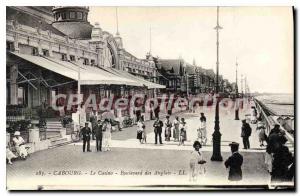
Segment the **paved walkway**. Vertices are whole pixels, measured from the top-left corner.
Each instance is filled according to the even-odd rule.
[[[226,169],[223,162],[213,162],[209,160],[212,154],[212,147],[210,142],[203,149],[204,158],[207,162],[206,166],[207,172],[195,182],[189,182],[189,167],[190,153],[193,149],[192,144],[196,137],[196,131],[199,125],[199,118],[198,114],[190,113],[184,113],[179,116],[186,118],[188,129],[187,133],[188,141],[185,146],[178,146],[175,141],[166,142],[162,145],[155,145],[152,125],[153,121],[146,122],[148,144],[140,144],[136,137],[136,127],[127,128],[120,132],[113,133],[112,147],[112,151],[108,152],[95,152],[95,142],[92,141],[92,152],[88,153],[83,153],[81,143],[72,144],[52,149],[37,152],[33,154],[25,161],[17,161],[12,165],[7,165],[7,185],[9,189],[21,188],[36,189],[40,184],[45,188],[74,189],[106,189],[121,185],[125,189],[129,187],[137,189],[145,189],[140,186],[156,186],[167,185],[172,187],[175,185],[182,185],[189,188],[195,188],[206,185],[225,185],[223,184],[236,185],[227,180],[228,171]],[[243,180],[238,184],[247,185],[267,185],[269,182],[269,176],[264,165],[264,149],[259,148],[257,136],[255,133],[255,126],[252,125],[253,134],[250,139],[252,149],[240,152],[244,156],[243,171]],[[230,149],[228,145],[231,141],[242,143],[240,136],[240,131],[241,121],[235,121],[233,111],[220,111],[220,130],[222,134],[222,144],[221,148],[223,159],[226,160],[230,155]],[[210,111],[205,111],[207,118],[207,133],[209,141],[213,132],[214,120],[214,108]],[[241,120],[248,111],[240,113]],[[64,172],[70,172],[64,176]],[[170,118],[174,119],[174,115]]]
[[[222,185],[231,184],[227,179],[228,172],[224,166],[223,162],[210,162],[211,152],[204,152],[204,159],[207,160],[206,169],[206,174],[199,177],[196,182],[189,182],[189,169],[190,151],[180,150],[142,149],[132,148],[114,148],[109,152],[98,152],[83,153],[81,146],[75,146],[69,145],[43,151],[40,151],[31,155],[26,161],[18,161],[11,165],[7,165],[7,188],[12,189],[18,188],[35,189],[41,185],[47,188],[56,187],[62,189],[74,188],[76,189],[87,188],[104,189],[108,187],[119,186],[129,186],[135,188],[142,188],[138,186],[165,185],[173,186],[176,185],[182,185],[188,187],[192,185],[202,186],[207,185]],[[264,167],[262,166],[263,156],[261,153],[254,153],[241,152],[244,157],[243,172],[243,180],[238,184],[257,185],[266,185],[269,179]],[[225,159],[230,156],[230,152],[223,152],[222,155]],[[133,174],[133,172],[142,172],[144,175]],[[148,171],[148,175],[144,174]]]
[[[123,129],[123,131],[113,133],[112,140],[112,146],[116,147],[127,148],[134,148],[157,149],[187,150],[191,150],[192,143],[197,139],[197,130],[200,125],[200,117],[199,113],[180,113],[174,114],[170,117],[171,122],[177,116],[185,118],[188,127],[187,132],[187,141],[185,142],[185,146],[178,146],[178,142],[171,141],[169,142],[163,141],[164,145],[154,145],[154,133],[152,125],[154,121],[146,121],[147,144],[140,144],[136,137],[136,126],[131,127]],[[229,149],[228,144],[234,141],[240,143],[240,151],[257,152],[264,152],[265,148],[261,148],[259,145],[258,135],[256,132],[256,125],[250,124],[252,128],[252,136],[250,137],[250,141],[251,149],[247,150],[242,149],[243,146],[242,139],[240,136],[241,132],[241,120],[234,120],[235,116],[234,110],[220,110],[220,131],[222,135],[221,142],[221,151],[230,152],[230,147]],[[211,109],[207,109],[204,111],[207,118],[207,135],[208,139],[207,146],[202,147],[202,151],[212,151],[212,135],[214,131],[214,119],[215,111],[213,106]],[[240,119],[245,119],[250,111],[245,109],[240,111]],[[164,134],[162,134],[163,139],[164,141]],[[165,117],[161,120],[164,121]]]

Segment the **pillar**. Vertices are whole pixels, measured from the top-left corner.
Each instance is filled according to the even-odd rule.
[[[12,105],[16,105],[18,104],[17,100],[18,102],[18,86],[17,82],[18,72],[18,67],[17,65],[13,65],[11,66],[10,67],[10,104]]]

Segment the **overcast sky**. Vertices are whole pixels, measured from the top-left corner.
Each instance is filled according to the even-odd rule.
[[[251,91],[283,93],[293,93],[293,16],[291,7],[220,7],[220,24],[223,28],[220,32],[220,74],[227,78],[232,82],[235,81],[235,63],[237,58],[239,65],[239,80],[242,74],[246,75]],[[120,34],[123,39],[123,45],[125,49],[134,55],[139,58],[144,58],[150,47],[150,25],[152,30],[152,55],[162,58],[176,58],[181,57],[191,64],[195,58],[197,65],[207,68],[213,68],[215,71],[216,63],[216,31],[213,29],[216,25],[216,7],[118,7],[119,29]],[[102,29],[114,34],[116,33],[116,7],[90,7],[89,19],[92,24],[99,22]]]

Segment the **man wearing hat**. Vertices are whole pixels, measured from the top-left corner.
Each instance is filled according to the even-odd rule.
[[[102,130],[103,124],[101,120],[98,120],[94,128],[96,140],[96,151],[102,151],[102,135],[103,137]]]
[[[249,138],[251,135],[252,130],[250,126],[246,121],[245,119],[243,120],[242,121],[241,136],[243,139],[244,150],[245,149],[250,149],[250,145]]]
[[[87,122],[86,121],[85,125],[86,126],[81,129],[81,133],[83,140],[83,152],[85,152],[85,149],[87,145],[87,152],[91,152],[90,147],[90,139],[91,133],[92,133],[90,128],[89,127],[89,123]]]
[[[162,142],[162,138],[161,136],[162,132],[163,122],[157,117],[153,125],[154,129],[155,137],[155,144],[157,144],[157,140],[159,136],[159,140],[160,144],[164,144]]]
[[[243,156],[238,152],[239,146],[239,144],[235,142],[233,142],[228,145],[232,148],[231,149],[232,155],[224,162],[226,168],[229,168],[229,173],[228,180],[233,181],[238,181],[242,180],[242,172],[241,167],[243,163]]]

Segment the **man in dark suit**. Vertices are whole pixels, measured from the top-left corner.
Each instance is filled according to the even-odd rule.
[[[249,138],[251,135],[252,130],[250,126],[246,121],[247,120],[242,120],[241,136],[243,139],[244,150],[245,149],[250,149],[250,145]]]
[[[94,128],[96,140],[96,151],[102,151],[102,129],[103,125],[100,119],[99,121],[98,119],[97,123]]]
[[[155,134],[155,144],[157,144],[157,139],[159,136],[159,141],[161,145],[162,143],[162,136],[161,138],[162,131],[163,123],[160,119],[159,121],[159,117],[158,119],[157,117],[153,125]]]
[[[83,152],[85,152],[85,149],[87,145],[87,152],[91,152],[90,147],[90,140],[91,132],[92,134],[90,127],[89,129],[88,124],[86,121],[85,125],[86,126],[81,129],[81,133],[83,141]]]
[[[232,155],[225,161],[225,167],[228,168],[229,168],[229,173],[228,180],[233,181],[238,181],[242,180],[242,172],[241,167],[243,163],[243,156],[238,152],[239,146],[239,144],[235,142],[233,142],[229,144],[231,148]]]

